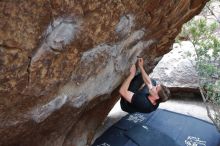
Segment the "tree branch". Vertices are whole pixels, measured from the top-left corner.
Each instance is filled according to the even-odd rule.
[[[216,16],[211,8],[207,5],[206,6],[207,8],[210,12],[216,19],[218,22],[219,24],[220,22],[220,21],[217,16]]]

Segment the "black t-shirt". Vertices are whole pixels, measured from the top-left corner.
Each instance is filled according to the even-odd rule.
[[[159,105],[159,103],[158,103],[155,105],[154,106],[148,98],[149,94],[149,90],[147,86],[145,85],[142,89],[137,91],[132,97],[131,103],[130,103],[123,98],[121,98],[121,106],[122,110],[127,112],[130,113],[139,112],[148,113],[153,111],[157,109]],[[154,80],[152,80],[152,83],[155,87],[156,85],[156,81]]]

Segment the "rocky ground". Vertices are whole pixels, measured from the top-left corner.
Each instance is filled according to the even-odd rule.
[[[177,99],[173,99],[161,104],[160,104],[159,108],[164,109],[175,112],[191,116],[201,119],[211,122],[207,115],[206,109],[201,99],[196,99],[179,98]],[[105,121],[102,126],[98,129],[96,135],[94,139],[95,139],[98,137],[106,130],[112,125],[128,113],[122,111],[120,107],[120,103],[118,101],[116,104],[110,112],[107,117]]]

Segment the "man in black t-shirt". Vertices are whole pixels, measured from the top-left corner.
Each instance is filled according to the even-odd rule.
[[[139,74],[135,76],[136,72],[136,67],[134,64],[130,69],[130,73],[129,75],[123,83],[119,91],[122,97],[120,102],[122,110],[123,110],[129,113],[138,112],[148,113],[153,111],[157,109],[160,103],[168,100],[170,96],[170,92],[168,88],[161,84],[156,84],[156,81],[151,79],[145,71],[143,67],[143,58],[139,58],[138,61],[138,67],[140,68],[141,74]]]

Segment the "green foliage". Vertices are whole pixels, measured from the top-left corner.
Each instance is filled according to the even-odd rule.
[[[219,2],[219,0],[210,0],[206,5],[199,17],[193,19],[187,23],[182,27],[182,31],[176,39],[179,43],[183,37],[184,41],[186,39],[192,42],[194,46],[196,53],[196,65],[195,65],[199,78],[200,88],[201,93],[206,104],[207,112],[209,117],[220,131],[220,40],[216,30],[220,28],[219,24],[220,20],[215,14],[212,9],[216,4],[215,2]],[[211,15],[216,19],[209,21],[205,18]]]
[[[209,23],[206,19],[202,18],[196,19],[194,17],[194,19],[187,23],[183,26],[182,31],[179,36],[179,38],[188,38],[193,44],[195,48],[197,57],[196,60],[196,67],[198,74],[200,78],[200,85],[204,91],[205,91],[207,100],[211,102],[216,103],[220,106],[220,42],[219,38],[215,36],[215,30],[219,27],[219,23],[215,22]]]
[[[209,27],[210,27],[210,32],[214,32],[218,27],[219,24],[216,22],[212,23]]]

